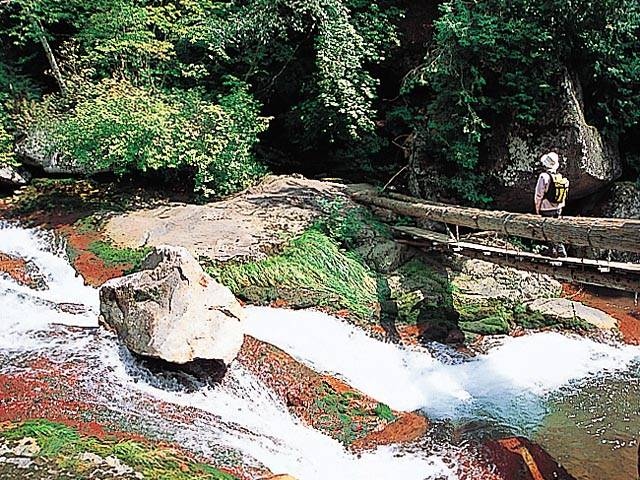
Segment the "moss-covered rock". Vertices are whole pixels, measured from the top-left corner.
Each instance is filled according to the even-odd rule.
[[[100,438],[84,435],[74,428],[58,423],[42,420],[32,420],[22,423],[11,423],[0,425],[0,450],[5,458],[0,464],[0,477],[5,478],[33,478],[47,480],[61,478],[87,478],[149,480],[161,478],[175,480],[238,480],[235,476],[209,465],[197,462],[174,449],[135,441],[112,438]],[[5,472],[10,475],[17,472],[20,476],[4,476]]]

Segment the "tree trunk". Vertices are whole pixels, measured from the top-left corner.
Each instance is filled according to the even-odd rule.
[[[54,77],[59,86],[60,90],[63,95],[66,93],[66,86],[57,62],[47,39],[44,29],[38,20],[33,20],[33,26],[43,47]]]
[[[369,190],[359,190],[352,193],[353,198],[358,202],[390,210],[398,214],[420,219],[426,219],[481,230],[491,230],[503,234],[543,241],[611,250],[640,253],[640,220],[579,217],[545,218],[537,215],[512,213],[504,211],[492,211],[448,205],[439,203],[422,201],[415,199],[408,200],[386,197],[381,196]]]

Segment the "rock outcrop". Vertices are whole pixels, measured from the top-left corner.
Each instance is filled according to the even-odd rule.
[[[620,182],[614,184],[601,202],[597,205],[593,214],[600,217],[613,218],[640,219],[640,188],[637,183],[631,182]],[[589,249],[583,255],[590,256],[604,260],[609,259],[615,261],[640,263],[640,254],[623,252],[607,251],[599,249]]]
[[[497,265],[493,263],[475,259],[459,258],[456,262],[456,267],[452,274],[451,282],[455,286],[459,296],[467,301],[479,302],[500,300],[518,303],[538,298],[556,297],[561,293],[562,287],[560,283],[547,275]]]
[[[601,134],[597,128],[587,123],[584,111],[581,86],[568,72],[559,80],[562,94],[549,110],[542,113],[537,124],[530,127],[521,126],[516,123],[506,123],[492,126],[491,134],[482,150],[487,152],[482,162],[483,170],[493,181],[491,192],[495,207],[512,211],[529,212],[533,211],[533,192],[541,167],[538,161],[541,155],[550,151],[557,151],[561,157],[560,171],[571,181],[569,201],[580,199],[601,190],[621,176],[621,164],[620,155],[615,143]],[[414,134],[409,162],[410,168],[409,188],[414,195],[427,199],[433,199],[441,192],[443,172],[438,164],[430,160],[426,138],[427,132]]]
[[[346,187],[340,184],[307,179],[299,176],[270,176],[258,185],[230,199],[204,205],[181,204],[176,203],[151,209],[143,209],[111,217],[105,227],[105,234],[115,245],[133,248],[166,244],[177,245],[187,248],[196,258],[205,257],[218,261],[263,259],[290,239],[301,233],[320,217],[333,202],[342,202],[345,206],[352,203],[346,195]],[[189,225],[189,234],[185,235],[185,225]]]
[[[637,219],[640,219],[640,188],[637,183],[629,182],[620,182],[613,185],[605,200],[598,208],[598,214],[603,217]]]
[[[544,112],[544,116],[534,128],[525,129],[512,124],[496,128],[488,146],[490,171],[499,183],[494,196],[496,206],[510,210],[529,211],[533,208],[532,195],[541,168],[538,160],[541,155],[549,151],[557,151],[561,157],[561,171],[571,182],[569,200],[576,200],[597,192],[621,175],[621,163],[619,153],[614,143],[603,137],[595,127],[588,124],[585,118],[580,84],[567,73],[561,81],[563,94],[554,110]]]
[[[100,288],[100,302],[101,322],[114,329],[120,338],[129,349],[140,355],[159,358],[169,362],[184,364],[197,359],[215,359],[230,363],[237,355],[242,345],[244,337],[242,323],[244,312],[230,290],[211,279],[185,248],[160,245],[143,262],[141,271],[127,276],[108,281]]]
[[[537,299],[527,303],[528,308],[533,311],[552,318],[560,322],[580,320],[602,330],[612,330],[617,328],[618,324],[617,320],[606,313],[599,310],[565,298],[555,298],[551,299]]]
[[[31,179],[31,177],[28,172],[19,169],[10,165],[0,165],[0,186],[19,187],[28,184]]]

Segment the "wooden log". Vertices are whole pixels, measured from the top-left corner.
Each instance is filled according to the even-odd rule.
[[[409,201],[402,199],[384,197],[370,191],[357,191],[352,193],[353,198],[360,203],[377,206],[405,216],[422,219],[427,219],[474,229],[495,231],[503,234],[543,241],[611,250],[640,253],[640,220],[577,217],[549,218],[528,214],[519,214],[500,211],[492,211],[419,201]]]

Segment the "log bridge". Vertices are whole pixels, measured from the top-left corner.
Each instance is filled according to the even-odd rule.
[[[382,195],[369,188],[353,187],[350,194],[357,202],[389,211],[399,215],[461,227],[542,241],[596,249],[640,254],[640,220],[604,218],[578,217],[546,218],[537,215],[485,210],[463,207],[428,201],[393,193]],[[640,264],[572,257],[556,258],[509,248],[504,248],[460,240],[458,233],[454,234],[447,228],[448,234],[412,227],[394,227],[394,232],[400,237],[400,241],[424,248],[447,248],[459,254],[492,262],[500,265],[547,274],[559,280],[613,288],[636,293],[640,291]]]

